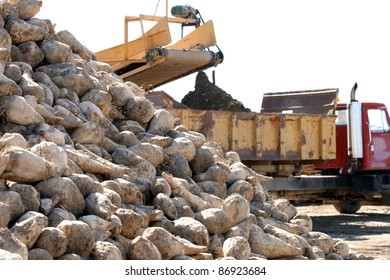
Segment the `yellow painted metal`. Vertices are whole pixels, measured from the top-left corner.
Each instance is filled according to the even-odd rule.
[[[322,142],[321,135],[322,137],[321,128],[321,116],[313,116],[302,116],[300,123],[301,123],[301,136],[302,158],[307,159],[315,158],[322,159]]]
[[[229,148],[233,151],[241,151],[243,157],[253,157],[256,150],[256,118],[256,114],[254,113],[236,112],[238,113],[230,113],[232,119],[231,128],[231,134],[227,136],[229,137],[231,143]]]
[[[162,17],[153,27],[138,38],[132,41],[128,42],[125,40],[124,44],[113,47],[96,53],[96,56],[99,61],[105,62],[111,65],[114,71],[123,67],[131,63],[138,62],[140,61],[145,62],[145,54],[147,50],[166,45],[171,43],[171,37],[168,22],[166,18]],[[127,26],[128,22],[125,22],[125,26]]]
[[[327,116],[322,116],[321,121],[321,137],[322,141],[321,144],[323,159],[328,159],[330,158],[335,159],[336,157],[336,126],[335,119],[336,121],[336,116],[329,117]]]
[[[205,135],[210,141],[214,141],[221,145],[224,149],[228,150],[230,148],[231,130],[232,124],[231,113],[224,111],[194,110],[189,109],[166,109],[174,116],[180,118],[185,126],[190,130],[199,132]]]
[[[174,44],[166,47],[172,49],[186,49],[190,50],[194,49],[201,50],[217,45],[213,22],[210,20],[197,28],[192,32]]]
[[[263,115],[259,115],[258,118],[257,130],[256,132],[258,141],[257,148],[257,152],[258,156],[264,160],[269,161],[274,158],[278,157],[279,152],[280,134],[280,115],[270,114],[265,114]]]
[[[207,49],[216,45],[216,40],[213,23],[211,20],[201,25],[198,24],[199,19],[187,18],[178,18],[155,16],[139,15],[141,16],[126,16],[124,30],[124,43],[98,52],[96,54],[97,60],[110,64],[114,72],[126,81],[130,81],[145,89],[151,87],[155,88],[161,85],[191,74],[217,65],[221,63],[223,59],[221,52],[215,53]],[[170,23],[174,23],[198,26],[193,31],[171,45],[172,41],[169,25]],[[128,39],[129,27],[129,22],[140,22],[141,28],[141,36],[131,41]],[[153,21],[157,22],[149,31],[144,31],[144,21]]]
[[[332,115],[277,114],[264,114],[249,112],[238,112],[203,110],[181,109],[166,109],[173,115],[181,119],[184,125],[191,130],[203,133],[209,141],[215,141],[226,151],[235,151],[239,153],[242,161],[249,161],[258,167],[265,163],[265,170],[271,170],[269,164],[284,166],[314,163],[330,159],[335,159],[336,154],[335,123],[336,116]]]
[[[282,160],[300,160],[305,159],[305,155],[301,135],[301,123],[303,116],[297,115],[283,114],[279,116],[280,141],[279,146],[280,151],[279,158]]]

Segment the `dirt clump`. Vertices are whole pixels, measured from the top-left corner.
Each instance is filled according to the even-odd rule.
[[[251,110],[247,108],[239,101],[235,99],[229,94],[211,82],[209,80],[206,74],[201,70],[197,75],[195,85],[195,90],[188,93],[181,101],[183,104],[192,109],[205,110],[220,110],[238,112],[250,112]]]

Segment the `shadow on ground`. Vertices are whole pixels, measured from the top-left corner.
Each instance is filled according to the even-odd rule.
[[[353,239],[359,239],[359,236],[383,234],[390,234],[390,214],[358,213],[357,214],[345,215],[344,214],[325,216],[311,216],[313,223],[313,230],[316,231],[325,232],[331,236],[338,235],[354,236]]]

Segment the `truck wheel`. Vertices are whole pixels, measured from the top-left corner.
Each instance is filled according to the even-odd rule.
[[[341,200],[333,204],[336,210],[341,213],[346,214],[353,214],[357,212],[361,207],[362,206],[360,202],[358,201],[345,200]]]

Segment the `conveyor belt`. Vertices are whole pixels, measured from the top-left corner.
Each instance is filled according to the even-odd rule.
[[[215,53],[211,51],[185,50],[159,48],[151,51],[147,54],[148,61],[144,64],[131,64],[114,72],[119,75],[126,81],[128,80],[146,89],[150,86],[154,87],[154,88],[199,71],[215,66],[221,62],[222,58],[220,52]]]
[[[199,71],[208,69],[219,64],[223,61],[223,55],[216,43],[213,22],[209,21],[203,24],[198,26],[191,32],[179,40],[172,44],[169,23],[177,23],[183,26],[192,25],[200,19],[184,18],[173,18],[141,15],[140,17],[125,17],[125,33],[124,44],[119,45],[97,52],[96,56],[99,61],[107,63],[111,65],[114,72],[126,81],[130,81],[145,89],[145,90],[151,87],[155,88],[162,85]],[[147,20],[156,21],[158,22],[146,32],[142,28],[142,35],[134,40],[128,41],[128,22],[139,21],[143,27],[142,22]],[[215,52],[211,51],[210,48],[215,46],[218,50]]]

